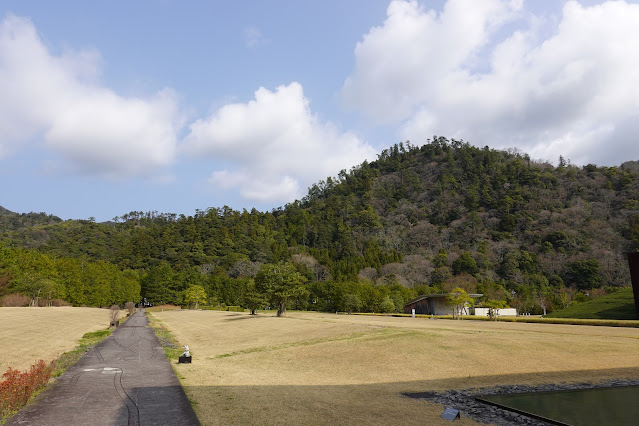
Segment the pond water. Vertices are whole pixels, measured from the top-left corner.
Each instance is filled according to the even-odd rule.
[[[596,425],[639,425],[639,386],[621,386],[616,387],[555,391],[512,394],[486,395],[478,396],[477,400],[541,419],[548,422],[561,425],[583,426]]]

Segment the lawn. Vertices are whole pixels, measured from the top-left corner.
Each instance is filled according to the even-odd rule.
[[[36,308],[0,307],[0,374],[4,373],[8,367],[24,370],[40,359],[50,361],[62,353],[71,350],[77,345],[78,341],[85,333],[109,328],[109,309],[61,307],[42,307]]]
[[[611,378],[639,377],[639,329],[546,324],[440,320],[293,312],[281,319],[265,313],[254,317],[244,313],[181,310],[152,313],[183,343],[190,346],[194,363],[175,365],[183,385],[202,424],[450,424],[440,418],[443,407],[421,400],[415,400],[402,396],[402,392],[422,392],[512,384],[530,384],[585,381],[595,382]],[[473,424],[468,418],[459,424]]]
[[[613,319],[628,320],[637,319],[637,314],[635,310],[634,297],[632,288],[624,288],[612,293],[581,303],[574,303],[567,308],[550,313],[547,317],[552,318],[576,318]]]

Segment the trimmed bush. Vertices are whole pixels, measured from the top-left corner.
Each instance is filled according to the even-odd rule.
[[[23,372],[14,369],[10,367],[2,376],[3,381],[0,384],[0,419],[4,419],[17,411],[28,402],[33,393],[44,387],[48,382],[55,364],[55,362],[47,363],[43,360],[39,360],[27,370]]]

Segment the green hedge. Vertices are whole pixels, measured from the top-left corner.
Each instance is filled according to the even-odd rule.
[[[530,323],[553,324],[580,325],[622,327],[639,328],[639,320],[612,320],[590,319],[560,318],[546,318],[522,316],[518,317],[513,317],[509,316],[499,318],[498,322],[513,322]],[[371,313],[353,313],[353,315],[391,316],[396,317],[412,317],[412,314],[391,313],[393,314]],[[490,317],[481,316],[467,315],[460,318],[465,321],[489,321]],[[416,314],[416,318],[431,319],[444,319],[453,320],[452,315],[440,316],[424,315]],[[347,315],[349,314],[340,312],[339,314]]]

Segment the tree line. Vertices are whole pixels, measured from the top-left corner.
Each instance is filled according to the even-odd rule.
[[[94,261],[78,258],[53,258],[46,254],[30,249],[0,247],[0,297],[15,294],[21,295],[30,306],[48,306],[66,304],[77,306],[92,306],[105,307],[115,304],[122,305],[128,301],[140,301],[140,286],[138,273],[131,270],[122,270],[115,265],[101,260]],[[13,297],[4,302],[5,306],[13,303],[24,306],[25,300]]]
[[[256,276],[262,267],[291,264],[303,278],[303,291],[288,300],[287,305],[306,309],[379,311],[391,307],[398,311],[408,299],[425,292],[442,292],[458,287],[485,294],[485,300],[501,300],[524,311],[543,313],[630,284],[625,253],[639,248],[639,175],[634,161],[618,167],[575,166],[562,157],[556,166],[513,149],[504,151],[474,147],[463,141],[435,137],[421,147],[401,142],[382,152],[374,162],[366,162],[313,185],[305,198],[268,212],[238,211],[226,207],[198,210],[191,216],[152,212],[131,212],[102,224],[90,220],[60,221],[43,214],[30,217],[24,225],[12,219],[13,227],[1,229],[3,245],[13,248],[29,248],[53,258],[68,258],[108,264],[137,277],[143,295],[156,302],[184,303],[187,290],[195,285],[204,289],[209,303],[239,305],[248,293],[255,295]]]

